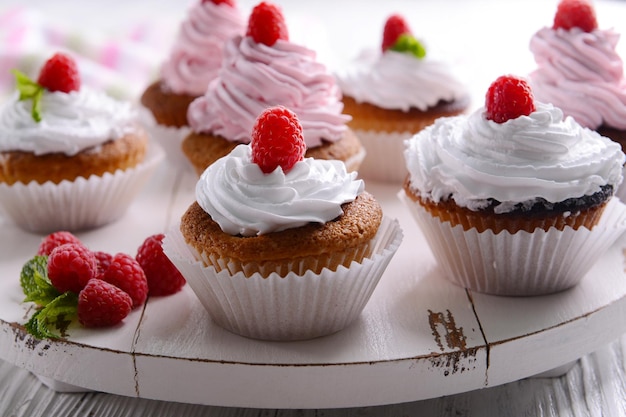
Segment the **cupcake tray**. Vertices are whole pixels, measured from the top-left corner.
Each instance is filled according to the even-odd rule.
[[[469,292],[445,280],[414,220],[398,198],[399,186],[367,182],[366,188],[377,197],[388,217],[397,218],[404,231],[404,240],[359,319],[344,330],[326,337],[301,342],[266,342],[239,337],[214,325],[188,285],[174,296],[149,298],[144,307],[134,310],[121,325],[107,329],[91,330],[72,325],[65,340],[37,340],[26,333],[22,326],[33,311],[24,303],[18,279],[22,264],[34,254],[42,236],[24,232],[0,214],[0,358],[35,373],[52,388],[62,391],[94,390],[126,396],[208,405],[265,408],[332,408],[388,404],[420,400],[494,386],[537,375],[548,376],[565,372],[573,361],[618,338],[626,329],[626,275],[624,271],[624,237],[603,254],[578,287],[550,296],[517,298],[492,296]],[[191,202],[196,177],[190,169],[162,165],[121,220],[95,230],[76,233],[91,249],[132,254],[147,236],[168,230]]]

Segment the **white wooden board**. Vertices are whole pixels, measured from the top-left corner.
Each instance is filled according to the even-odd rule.
[[[557,368],[618,338],[626,329],[626,281],[624,271],[623,239],[599,260],[580,285],[571,290],[550,296],[526,298],[497,297],[471,293],[446,281],[412,218],[397,197],[398,186],[368,183],[366,188],[380,200],[387,215],[399,219],[406,237],[360,318],[348,328],[331,336],[303,342],[266,342],[241,338],[214,325],[189,287],[174,296],[149,299],[144,308],[133,311],[122,325],[101,331],[70,327],[67,341],[35,340],[21,327],[31,312],[23,302],[18,277],[22,264],[33,255],[42,237],[22,231],[0,217],[0,358],[52,380],[78,387],[129,396],[201,404],[263,408],[333,408],[398,403],[443,396],[510,382]],[[195,178],[189,170],[176,171],[164,163],[122,220],[100,229],[77,234],[91,249],[134,254],[146,236],[168,230],[192,201]]]

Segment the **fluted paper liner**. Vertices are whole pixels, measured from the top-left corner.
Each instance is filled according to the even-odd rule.
[[[302,276],[292,272],[282,279],[276,273],[264,278],[258,273],[247,278],[242,272],[230,274],[228,270],[217,271],[211,266],[204,266],[194,249],[187,245],[177,225],[167,232],[163,245],[166,254],[181,272],[213,320],[220,326],[234,333],[251,338],[282,341],[310,339],[334,333],[344,328],[356,319],[364,308],[386,268],[402,241],[402,232],[397,221],[384,218],[373,242],[373,255],[358,262],[352,262],[349,268],[339,266],[335,272],[325,268],[319,275],[307,270]]]
[[[621,184],[618,187],[615,193],[615,196],[619,198],[621,202],[626,202],[626,180],[623,180]],[[622,174],[624,179],[626,179],[626,166],[622,168]]]
[[[0,183],[0,203],[3,209],[3,214],[10,218],[22,229],[37,233],[49,233],[60,230],[75,231],[99,227],[116,220],[122,216],[164,157],[162,149],[154,144],[150,144],[144,161],[135,167],[98,176],[93,175],[88,178],[79,177],[73,181],[63,181],[58,184],[47,182],[43,184],[32,182],[28,184],[18,183],[11,185]]]
[[[404,158],[404,141],[414,135],[410,132],[387,132],[367,130],[355,130],[355,133],[358,137],[366,150],[367,154],[359,169],[359,176],[366,180],[372,180],[382,182],[402,184],[408,172]]]
[[[182,143],[185,137],[191,132],[191,128],[187,126],[179,127],[161,125],[157,123],[153,115],[148,109],[141,107],[139,110],[140,122],[148,133],[150,138],[158,144],[165,152],[167,162],[177,168],[184,168],[193,171],[193,168],[190,162],[182,151]]]
[[[418,203],[411,200],[402,190],[399,195],[411,212],[421,229],[447,279],[458,285],[477,292],[497,295],[526,296],[549,294],[570,288],[579,282],[603,253],[626,231],[626,206],[615,197],[609,201],[599,222],[592,230],[582,227],[577,230],[567,226],[563,231],[552,228],[547,231],[538,228],[533,232],[519,231],[513,234],[506,231],[495,234],[489,230],[479,233],[474,229],[464,231],[461,225],[452,227],[449,222],[443,222],[432,216]]]

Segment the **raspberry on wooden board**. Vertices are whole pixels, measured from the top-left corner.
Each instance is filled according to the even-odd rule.
[[[68,291],[79,293],[88,281],[96,276],[97,272],[97,261],[95,255],[88,249],[80,243],[66,243],[53,249],[48,258],[47,270],[49,279],[54,287],[61,293]]]
[[[111,284],[99,279],[91,279],[79,294],[78,298],[77,313],[79,321],[84,327],[100,327],[111,326],[120,323],[131,311],[133,302],[131,298],[126,292]]]
[[[162,243],[164,236],[162,233],[147,237],[137,251],[136,259],[143,269],[148,283],[148,289],[149,295],[160,296],[173,294],[179,291],[185,285],[186,281],[180,272],[166,255],[163,251]]]

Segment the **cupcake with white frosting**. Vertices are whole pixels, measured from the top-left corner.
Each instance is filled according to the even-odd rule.
[[[348,173],[342,161],[304,158],[305,147],[301,127],[294,113],[282,107],[268,108],[260,115],[252,133],[251,144],[240,144],[231,153],[208,166],[196,185],[196,200],[182,217],[179,227],[167,233],[164,245],[166,253],[179,269],[217,324],[235,333],[254,338],[281,340],[307,339],[333,333],[348,325],[360,314],[401,240],[401,233],[396,222],[383,217],[382,209],[373,196],[365,191],[363,181],[356,179],[356,172]]]
[[[362,178],[400,183],[406,178],[407,172],[402,160],[403,141],[441,117],[453,116],[464,112],[469,105],[469,94],[465,87],[454,74],[447,63],[430,58],[423,44],[414,37],[405,19],[401,15],[395,14],[388,18],[384,26],[382,48],[365,50],[345,68],[336,74],[337,81],[343,93],[344,112],[353,116],[349,124],[361,140],[368,153],[359,170]]]
[[[22,228],[37,232],[49,232],[62,229],[72,231],[100,226],[117,219],[122,215],[163,156],[159,147],[149,146],[147,134],[138,123],[136,111],[128,102],[117,101],[103,93],[81,85],[80,75],[73,58],[58,52],[43,65],[36,82],[16,71],[18,89],[0,109],[0,201],[5,212]]]
[[[183,141],[183,151],[199,175],[214,161],[230,153],[237,145],[251,141],[249,135],[257,117],[265,108],[278,105],[287,107],[297,114],[303,129],[307,157],[342,160],[350,171],[358,169],[365,153],[358,138],[347,125],[350,117],[342,113],[341,95],[334,78],[325,65],[318,61],[314,51],[290,41],[287,26],[281,9],[273,4],[263,2],[254,7],[249,19],[246,35],[237,37],[228,42],[225,48],[223,64],[218,76],[210,85],[205,95],[195,100],[189,107],[188,118],[192,131]]]
[[[440,119],[408,141],[405,156],[409,174],[401,194],[421,226],[441,266],[450,280],[467,288],[481,292],[508,295],[535,295],[559,291],[577,284],[602,252],[607,249],[624,230],[624,206],[612,196],[622,180],[622,166],[625,158],[618,144],[580,125],[571,117],[563,117],[562,111],[552,105],[535,101],[525,80],[510,75],[497,78],[488,91],[485,106],[470,115]]]
[[[199,0],[188,10],[186,18],[180,25],[179,31],[168,56],[161,66],[158,79],[147,87],[140,99],[142,106],[142,120],[153,138],[166,149],[169,160],[177,166],[188,166],[180,148],[182,139],[189,133],[189,125],[187,119],[187,109],[192,101],[205,93],[210,82],[216,78],[224,56],[224,44],[233,37],[244,33],[245,21],[241,12],[234,0]]]

